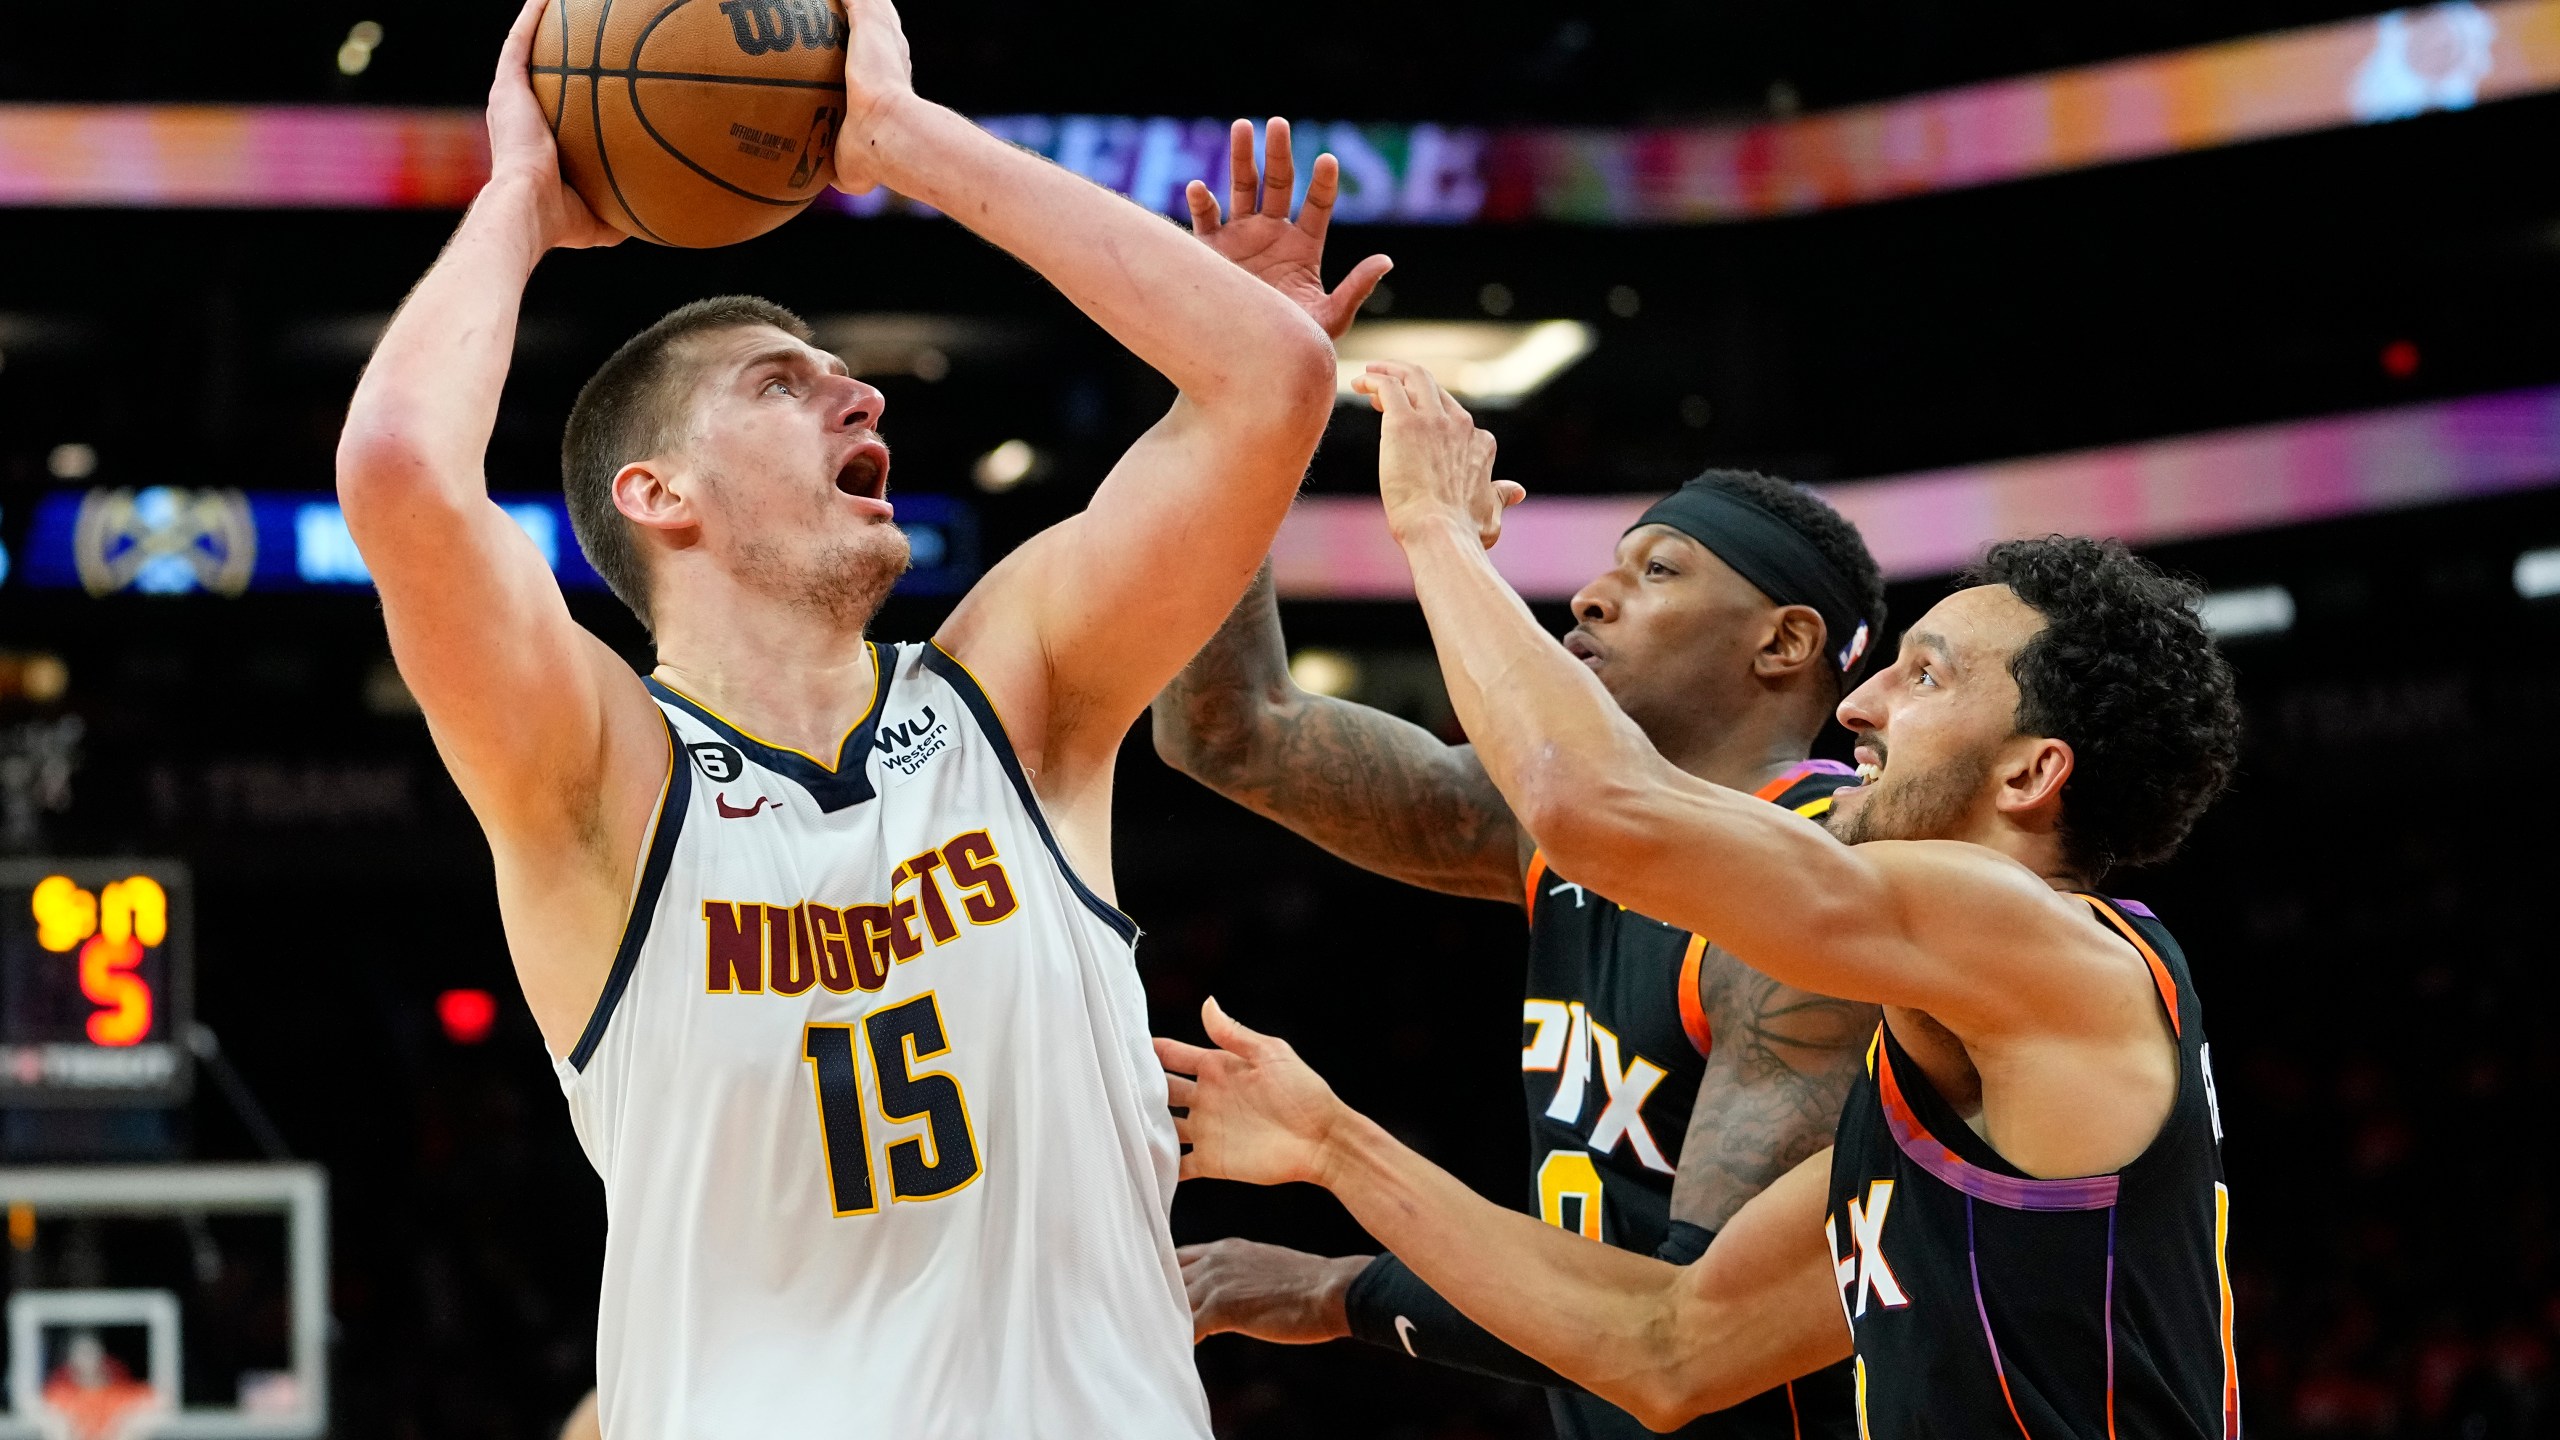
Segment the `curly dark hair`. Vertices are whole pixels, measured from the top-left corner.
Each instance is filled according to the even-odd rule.
[[[1733,495],[1770,513],[1806,539],[1855,591],[1871,637],[1883,638],[1886,615],[1885,586],[1880,570],[1857,527],[1813,491],[1797,483],[1755,471],[1719,468],[1703,471],[1693,482]],[[1884,646],[1874,643],[1859,662],[1837,678],[1844,696]],[[1827,644],[1834,648],[1848,643],[1848,636],[1831,636]]]
[[[2001,584],[2044,617],[2047,625],[2012,658],[2009,669],[2021,693],[2016,722],[2022,733],[2058,738],[2070,744],[2076,762],[2064,789],[2060,835],[2070,862],[2093,882],[2118,866],[2152,864],[2173,854],[2196,820],[2227,787],[2237,763],[2240,719],[2233,672],[2197,616],[2200,588],[2131,553],[2120,541],[2058,536],[2001,542],[1964,576],[1964,584]]]

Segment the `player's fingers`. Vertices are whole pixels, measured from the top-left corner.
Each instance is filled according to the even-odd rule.
[[[499,68],[501,79],[513,71],[521,71],[529,59],[535,33],[548,0],[527,0],[514,21],[502,47]]]
[[[1356,265],[1332,293],[1340,308],[1346,321],[1366,305],[1380,284],[1393,269],[1394,263],[1387,255],[1378,254],[1367,257]]]
[[[1319,154],[1314,162],[1309,188],[1300,209],[1298,221],[1299,228],[1320,243],[1328,228],[1339,185],[1339,161],[1331,153]]]
[[[1182,1156],[1178,1170],[1177,1180],[1190,1180],[1200,1178],[1207,1178],[1204,1170],[1200,1167],[1193,1154],[1186,1152]]]
[[[1384,370],[1392,379],[1404,402],[1404,408],[1418,415],[1428,416],[1437,413],[1436,382],[1427,371],[1409,362],[1384,361],[1371,363],[1372,371]]]
[[[1218,202],[1205,181],[1193,180],[1186,187],[1185,195],[1192,229],[1197,236],[1205,239],[1215,234],[1221,227],[1222,222]]]
[[[1179,1075],[1168,1073],[1168,1107],[1187,1110],[1193,1105],[1197,1090],[1197,1081]]]
[[[1286,221],[1288,217],[1295,184],[1294,160],[1291,152],[1289,122],[1284,118],[1274,117],[1266,121],[1262,180],[1261,211],[1264,215]]]
[[[1202,1013],[1204,1025],[1211,1040],[1222,1049],[1239,1056],[1257,1058],[1269,1054],[1279,1042],[1251,1029],[1227,1014],[1213,996],[1205,1000]]]
[[[1260,179],[1256,164],[1253,126],[1250,121],[1239,119],[1230,126],[1230,194],[1227,213],[1240,219],[1255,212],[1259,203]]]
[[[1152,1041],[1158,1060],[1168,1072],[1170,1076],[1195,1076],[1200,1073],[1203,1062],[1216,1053],[1212,1050],[1163,1037],[1157,1037]]]
[[[1388,424],[1398,424],[1410,418],[1413,412],[1410,396],[1393,362],[1370,362],[1369,371],[1355,380],[1355,389],[1369,396],[1376,411],[1386,417]]]
[[[1506,480],[1496,480],[1493,487],[1502,506],[1507,509],[1520,503],[1526,498],[1525,486],[1517,482]]]

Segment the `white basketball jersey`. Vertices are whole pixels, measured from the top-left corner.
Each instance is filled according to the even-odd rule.
[[[624,939],[592,1022],[559,1072],[580,1141],[604,1181],[609,1220],[599,1331],[601,1417],[610,1440],[775,1440],[813,1436],[1206,1438],[1209,1424],[1168,1220],[1179,1156],[1133,960],[1134,925],[1085,886],[1066,864],[992,706],[962,666],[932,645],[874,646],[875,698],[830,764],[759,741],[652,679],[677,749]]]

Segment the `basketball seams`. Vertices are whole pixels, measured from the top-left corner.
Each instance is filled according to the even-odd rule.
[[[602,80],[590,79],[591,112],[596,155],[617,204],[642,235],[655,243],[670,244],[648,226],[635,212],[624,195],[613,168],[602,115]],[[602,49],[614,0],[601,0],[591,53],[591,63],[601,69]]]
[[[563,167],[600,216],[653,243],[690,248],[733,243],[768,231],[812,204],[825,187],[826,122],[841,114],[841,42],[791,29],[806,23],[797,7],[779,32],[764,20],[751,27],[715,0],[549,1],[562,14],[542,27],[539,51],[527,68],[561,152]],[[584,118],[573,112],[579,80],[589,85]],[[819,0],[836,13],[836,36],[846,29],[839,5]],[[623,88],[609,107],[604,90],[617,81]],[[818,181],[803,192],[803,173]]]
[[[699,72],[630,68],[561,66],[529,66],[532,73],[619,79],[636,82],[658,80],[760,88],[808,89],[830,91],[842,89],[841,83],[833,80],[803,80],[735,75],[713,72]]]
[[[707,181],[742,198],[761,204],[783,208],[795,208],[805,204],[816,192],[809,197],[779,199],[755,193],[717,175],[669,142],[650,119],[641,97],[638,75],[639,60],[650,39],[664,22],[688,4],[692,0],[671,0],[642,28],[632,43],[629,59],[633,78],[626,81],[628,99],[634,117],[649,136],[664,152]]]

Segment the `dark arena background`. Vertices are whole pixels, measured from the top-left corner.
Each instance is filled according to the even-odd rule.
[[[1885,555],[1905,622],[1990,538],[2059,527],[2110,530],[2198,578],[2242,683],[2249,728],[2241,779],[2174,864],[2118,882],[2179,930],[2212,1013],[2228,1148],[2244,1406],[2257,1436],[2516,1437],[2560,1432],[2560,1287],[2551,1145],[2554,845],[2536,758],[2559,714],[2560,0],[2503,0],[2381,15],[2344,0],[2084,7],[2003,0],[1351,9],[909,0],[918,89],[1161,209],[1217,162],[1226,117],[1289,115],[1353,175],[1328,270],[1383,249],[1398,267],[1362,323],[1451,322],[1512,384],[1478,409],[1533,498],[1515,536],[1543,619],[1605,555],[1540,502],[1660,493],[1706,465],[1754,467],[1828,487]],[[389,660],[377,605],[330,506],[333,439],[367,349],[478,183],[477,120],[507,0],[300,0],[255,5],[0,6],[0,866],[19,930],[37,876],[156,876],[193,929],[156,944],[157,1043],[185,1098],[99,1092],[105,1061],[44,1070],[40,1006],[0,976],[0,1158],[8,1165],[301,1162],[326,1174],[325,1317],[288,1316],[274,1238],[191,1229],[195,1289],[276,1296],[189,1311],[186,1383],[248,1412],[314,1398],[314,1377],[257,1351],[311,1319],[327,1390],[300,1433],[424,1440],[547,1438],[592,1382],[603,1205],[503,950],[486,852]],[[740,248],[554,256],[537,275],[488,473],[579,577],[558,501],[559,428],[577,384],[629,333],[686,299],[750,290],[796,308],[888,395],[900,506],[931,552],[876,633],[923,638],[971,575],[1074,506],[1169,393],[1026,271],[938,217],[840,198]],[[1522,1199],[1517,911],[1423,894],[1358,873],[1165,769],[1138,730],[1117,796],[1117,870],[1160,1031],[1194,1036],[1203,995],[1294,1042],[1345,1096],[1495,1198]],[[1222,1337],[1198,1350],[1221,1435],[1459,1438],[1549,1434],[1540,1397],[1348,1343],[1288,1350]],[[1309,480],[1285,612],[1301,675],[1453,732],[1417,610],[1365,588],[1355,553],[1374,527],[1375,419],[1343,406]],[[1237,1234],[1349,1254],[1367,1241],[1324,1194],[1200,1183],[1175,1208],[1180,1240]],[[11,1202],[12,1287],[132,1271],[113,1227]],[[579,618],[645,666],[637,624],[594,588],[571,590]],[[0,962],[37,955],[0,927]]]

